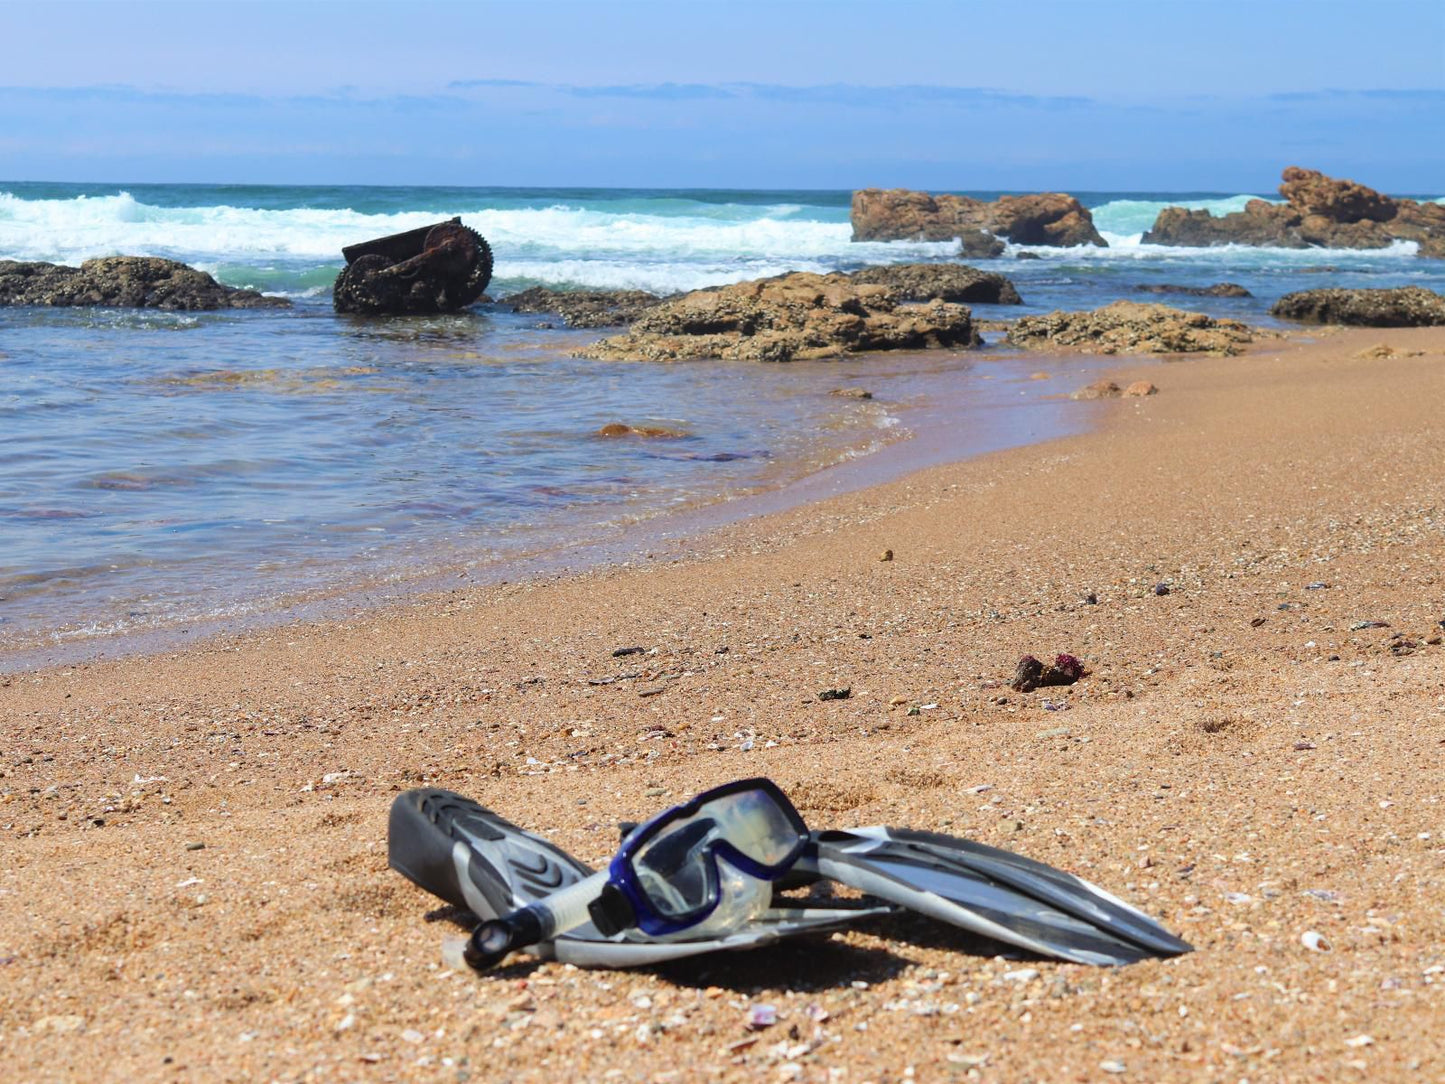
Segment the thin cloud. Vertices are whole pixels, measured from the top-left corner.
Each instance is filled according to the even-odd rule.
[[[710,99],[731,99],[738,96],[735,92],[722,85],[661,83],[657,84],[616,85],[608,86],[575,86],[563,88],[572,95],[587,98],[613,97],[637,99],[692,101]]]

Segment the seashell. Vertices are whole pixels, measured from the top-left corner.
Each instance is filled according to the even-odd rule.
[[[1324,936],[1316,931],[1310,930],[1302,934],[1300,938],[1301,943],[1310,951],[1326,953],[1332,951],[1330,943]]]

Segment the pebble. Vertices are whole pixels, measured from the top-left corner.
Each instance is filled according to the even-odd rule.
[[[825,701],[847,699],[851,697],[851,687],[840,687],[836,688],[826,689],[818,693],[816,698],[820,701]]]
[[[777,1021],[777,1010],[774,1005],[766,1003],[759,1003],[750,1007],[748,1015],[747,1028],[754,1030],[761,1030],[773,1026]]]
[[[1163,582],[1160,582],[1155,585],[1152,592],[1157,596],[1164,596],[1170,594],[1170,588],[1168,584]],[[1122,1067],[1121,1069],[1116,1071],[1122,1071]]]
[[[1126,1072],[1126,1067],[1124,1063],[1116,1059],[1107,1059],[1099,1063],[1099,1068],[1105,1072],[1113,1074],[1122,1074]]]
[[[1305,948],[1313,952],[1327,953],[1331,951],[1330,942],[1321,934],[1316,931],[1310,930],[1302,934],[1300,939]]]
[[[198,851],[204,849],[206,845],[201,841],[192,841],[185,843],[185,851]]]
[[[614,649],[611,654],[613,658],[619,658],[637,654],[645,653],[645,648],[641,646],[627,646]]]
[[[1003,981],[1024,983],[1037,978],[1040,973],[1038,969],[1030,968],[1025,968],[1004,972],[1001,977]]]
[[[884,562],[888,562],[894,560],[894,552],[890,549],[884,549],[879,555],[879,561]]]
[[[1041,731],[1036,734],[1036,738],[1041,739],[1047,739],[1068,736],[1071,732],[1071,728],[1067,727],[1059,727]]]

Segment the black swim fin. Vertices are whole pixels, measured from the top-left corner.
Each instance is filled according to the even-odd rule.
[[[1083,879],[1010,852],[948,835],[881,826],[812,833],[812,843],[795,869],[847,885],[880,899],[1043,956],[1085,964],[1116,965],[1191,952],[1193,946],[1174,936],[1146,914]]]

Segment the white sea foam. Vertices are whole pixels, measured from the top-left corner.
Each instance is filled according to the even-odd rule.
[[[458,206],[386,213],[317,208],[261,209],[225,205],[166,207],[144,203],[129,193],[54,199],[27,199],[0,190],[0,257],[74,264],[96,256],[131,254],[176,258],[212,271],[224,282],[302,297],[324,293],[341,261],[340,248],[358,240],[408,230],[457,214],[487,237],[496,255],[496,279],[503,290],[534,283],[591,288],[633,288],[665,293],[801,270],[824,272],[842,267],[945,258],[957,251],[956,243],[853,243],[845,209],[813,207],[795,203],[764,205],[694,203],[677,198],[592,205],[579,200],[532,207]],[[1195,257],[1212,262],[1240,257],[1238,247],[1191,249],[1142,245],[1142,236],[1165,206],[1207,209],[1217,215],[1242,210],[1253,195],[1210,199],[1112,200],[1093,209],[1094,219],[1109,248],[1033,249],[1047,259],[1088,262]],[[1255,248],[1245,261],[1319,262],[1320,253]],[[1402,243],[1375,254],[1391,260],[1414,254],[1414,246]]]
[[[172,208],[144,204],[128,193],[63,199],[24,199],[0,191],[0,257],[74,264],[92,257],[124,254],[165,256],[217,271],[224,282],[237,279],[228,266],[239,265],[251,274],[247,283],[305,296],[316,284],[288,281],[305,267],[341,265],[340,248],[361,239],[400,232],[458,214],[487,238],[496,255],[498,279],[593,287],[630,287],[666,292],[797,270],[827,271],[844,264],[937,258],[957,250],[952,243],[852,244],[849,223],[803,217],[800,205],[757,207],[701,208],[693,215],[607,211],[563,204],[533,208],[452,207],[444,210],[373,214],[341,209],[254,209],[222,205]]]

